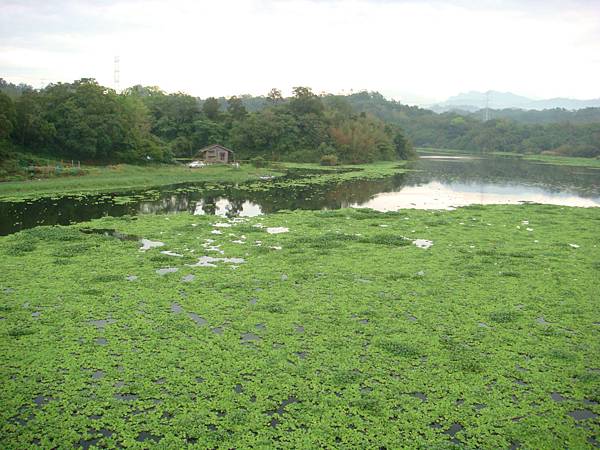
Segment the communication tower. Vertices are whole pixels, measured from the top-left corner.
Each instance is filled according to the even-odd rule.
[[[121,92],[120,91],[120,57],[115,55],[114,60],[114,88],[117,93]]]

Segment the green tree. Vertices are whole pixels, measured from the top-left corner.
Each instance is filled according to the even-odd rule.
[[[232,117],[236,120],[242,120],[246,117],[248,113],[243,103],[242,99],[236,96],[233,96],[228,99],[228,103],[227,110]]]
[[[204,113],[208,118],[212,120],[216,120],[219,118],[220,108],[220,104],[218,100],[214,97],[209,97],[204,101],[203,105],[203,109]]]
[[[313,93],[311,89],[307,87],[294,87],[293,90],[294,95],[291,100],[290,105],[291,110],[297,115],[312,114],[320,115],[323,111],[324,107],[322,101],[317,95]]]
[[[14,104],[10,97],[2,92],[0,92],[0,139],[8,139],[13,131],[15,127],[16,121],[16,109]]]
[[[267,101],[273,105],[277,104],[283,101],[282,93],[279,89],[275,88],[272,88],[267,95]]]

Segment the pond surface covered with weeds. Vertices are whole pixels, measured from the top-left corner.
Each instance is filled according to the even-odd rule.
[[[0,238],[0,380],[0,443],[3,448],[61,447],[212,448],[593,448],[598,442],[600,407],[600,209],[541,205],[470,206],[453,211],[406,210],[384,213],[361,209],[283,212],[258,217],[230,219],[208,215],[148,215],[98,219],[67,227],[38,227]],[[142,239],[165,244],[149,248]]]

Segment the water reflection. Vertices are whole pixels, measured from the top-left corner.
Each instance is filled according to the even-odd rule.
[[[350,207],[366,207],[384,211],[406,208],[444,209],[472,204],[536,202],[573,206],[600,206],[600,170],[577,167],[555,166],[503,157],[441,157],[423,158],[410,164],[412,171],[379,180],[362,180],[324,185],[308,184],[282,188],[277,182],[264,182],[265,190],[251,192],[234,185],[207,188],[201,184],[168,186],[155,189],[151,193],[146,191],[73,197],[66,196],[54,200],[47,198],[26,202],[0,202],[0,236],[42,224],[65,224],[84,221],[108,215],[113,216],[185,212],[198,215],[208,214],[226,217],[253,216],[283,210],[307,209],[314,210]],[[121,202],[124,196],[137,197],[128,203]],[[185,191],[190,186],[198,189]]]
[[[202,199],[196,202],[193,214],[196,215],[216,215],[224,217],[250,217],[263,214],[261,206],[250,201],[231,200],[231,201],[226,198],[220,198],[216,199]]]
[[[400,209],[451,209],[472,204],[518,204],[526,202],[587,207],[595,207],[600,206],[600,198],[587,198],[565,192],[552,192],[542,188],[519,185],[501,185],[477,183],[470,184],[460,183],[452,183],[446,184],[436,181],[423,184],[403,187],[401,191],[393,192],[379,193],[366,202],[349,206],[371,208],[380,211],[394,211]]]

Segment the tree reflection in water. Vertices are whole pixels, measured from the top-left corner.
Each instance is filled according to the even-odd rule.
[[[112,195],[66,196],[57,199],[43,198],[29,202],[0,202],[0,236],[39,225],[67,224],[89,220],[107,215],[114,216],[184,212],[232,217],[239,216],[251,216],[283,210],[308,209],[312,210],[331,209],[363,205],[380,208],[378,200],[385,196],[385,208],[412,207],[445,207],[442,205],[473,203],[501,203],[518,200],[526,194],[537,201],[575,206],[600,206],[600,169],[542,164],[505,157],[480,157],[471,159],[421,159],[410,164],[412,171],[382,179],[349,181],[329,184],[298,184],[281,188],[275,181],[270,189],[253,192],[241,189],[236,185],[211,187],[209,191],[199,184],[157,187],[145,200],[146,191],[126,192]],[[449,197],[438,203],[431,201],[441,196]],[[307,171],[302,176],[319,176]],[[201,189],[186,192],[188,186]],[[128,196],[128,203],[119,201]],[[291,176],[298,178],[300,173]]]

